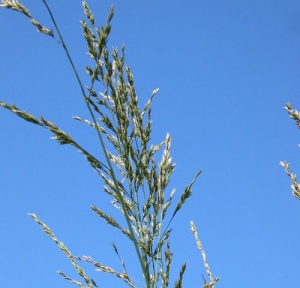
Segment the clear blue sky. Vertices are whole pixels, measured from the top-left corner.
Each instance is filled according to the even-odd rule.
[[[196,224],[214,276],[220,276],[221,280],[216,287],[271,288],[300,286],[299,260],[300,218],[300,201],[291,196],[290,182],[279,162],[285,160],[291,163],[291,169],[300,175],[299,131],[284,109],[285,102],[290,102],[300,110],[300,2],[295,0],[225,1],[212,0],[176,1],[119,1],[114,1],[115,13],[109,46],[126,45],[127,64],[131,66],[141,104],[145,103],[154,88],[161,88],[153,104],[153,143],[159,143],[169,131],[173,141],[172,155],[177,167],[171,185],[182,191],[200,167],[205,169],[194,188],[194,194],[173,223],[174,233],[171,244],[174,255],[174,272],[184,260],[189,263],[183,287],[202,287],[204,270],[201,256],[190,232],[189,223],[192,219]],[[110,214],[109,198],[101,191],[102,184],[82,156],[70,147],[61,146],[49,139],[50,135],[46,130],[25,122],[4,109],[0,109],[0,147],[1,151],[0,226],[1,236],[0,287],[73,287],[55,272],[60,270],[78,279],[64,255],[27,214],[34,211],[76,255],[90,255],[99,261],[122,270],[111,247],[112,240],[119,248],[121,255],[131,263],[133,251],[121,235],[109,228],[89,209],[90,205],[100,206]],[[25,17],[1,8],[0,13],[0,100],[11,103],[37,116],[41,115],[57,124],[100,157],[101,153],[95,136],[90,129],[73,120],[72,116],[88,117],[79,89],[63,51],[51,38],[38,33]],[[89,62],[79,23],[83,17],[81,1],[49,1],[82,77],[88,80],[83,67]],[[53,27],[41,1],[24,1],[33,15],[44,25]],[[100,26],[104,23],[111,1],[88,1]],[[90,269],[89,273],[101,287],[123,287],[122,283],[110,284],[111,278]]]

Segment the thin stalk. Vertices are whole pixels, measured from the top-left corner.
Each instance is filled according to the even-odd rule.
[[[85,94],[83,85],[66,45],[58,27],[55,20],[50,8],[47,3],[46,0],[42,0],[49,14],[57,32],[63,48],[72,67],[72,69],[76,77],[78,83],[80,87],[81,92],[87,107],[95,125],[96,131],[108,165],[110,170],[113,181],[116,188],[116,193],[120,200],[124,213],[128,228],[132,237],[137,255],[147,284],[147,288],[151,288],[150,285],[150,277],[147,271],[144,263],[142,259],[140,251],[138,247],[137,241],[126,210],[126,206],[124,200],[120,191],[118,187],[118,183],[112,166],[106,151],[105,145],[99,128],[97,124],[96,119],[92,110],[88,102]]]

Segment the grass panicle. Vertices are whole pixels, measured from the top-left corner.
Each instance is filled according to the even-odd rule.
[[[280,164],[283,168],[284,166],[285,171],[290,178],[292,182],[291,189],[292,187],[292,195],[298,199],[300,200],[300,185],[297,181],[296,174],[294,174],[290,172],[289,163],[288,163],[285,161],[281,161]]]
[[[280,164],[285,170],[286,174],[288,175],[292,182],[291,189],[292,187],[292,195],[298,199],[300,200],[300,185],[297,181],[296,174],[291,173],[289,166],[289,165],[290,164],[285,161],[281,161]],[[291,119],[293,119],[296,123],[297,126],[300,130],[300,112],[294,109],[290,103],[287,103],[285,107],[285,108],[289,114]]]
[[[102,208],[91,206],[92,210],[110,226],[119,230],[127,239],[133,243],[141,269],[142,275],[130,276],[126,268],[126,262],[120,256],[117,246],[113,243],[113,248],[121,263],[124,272],[117,272],[117,270],[93,260],[90,256],[73,256],[63,243],[56,238],[50,229],[33,214],[29,214],[55,242],[65,254],[83,279],[85,284],[70,278],[60,271],[59,274],[68,281],[81,287],[97,287],[95,281],[87,276],[76,261],[83,261],[89,263],[98,271],[114,275],[131,287],[142,286],[149,288],[170,287],[170,275],[173,253],[170,248],[170,237],[172,230],[170,226],[175,216],[192,194],[192,187],[202,171],[197,172],[194,178],[179,197],[177,204],[174,203],[175,188],[169,189],[170,180],[175,168],[171,155],[171,136],[167,134],[165,140],[157,144],[153,144],[151,140],[152,124],[152,104],[159,89],[153,90],[148,100],[144,105],[140,104],[132,71],[125,63],[125,45],[120,49],[108,47],[108,42],[114,10],[111,5],[105,25],[99,28],[95,22],[95,18],[86,1],[81,2],[86,19],[80,22],[86,44],[90,63],[85,69],[90,78],[88,85],[83,84],[58,25],[46,1],[42,0],[53,23],[58,41],[64,50],[73,70],[86,106],[90,114],[90,119],[83,119],[79,116],[72,117],[78,122],[87,124],[89,128],[96,133],[106,161],[100,160],[91,154],[68,134],[52,122],[42,117],[37,118],[13,105],[9,105],[0,101],[1,106],[27,121],[47,129],[53,134],[52,139],[63,145],[70,145],[83,154],[104,184],[103,190],[111,197],[111,203],[116,209],[116,215],[107,215]],[[32,24],[36,26],[39,31],[54,38],[54,33],[39,24],[30,14],[28,9],[16,1],[2,1],[2,7],[17,11],[30,18]],[[183,264],[179,273],[179,279],[174,283],[174,287],[178,288],[182,287],[184,273],[187,265]],[[211,288],[217,282],[218,278],[213,279],[203,251],[202,255],[210,281]],[[195,228],[191,228],[198,244],[199,240]],[[123,220],[115,221],[121,213]]]
[[[128,275],[127,272],[121,273],[120,273],[116,271],[110,267],[106,265],[104,265],[98,262],[93,260],[91,257],[87,256],[80,257],[76,256],[74,258],[81,261],[87,262],[91,264],[95,267],[96,271],[100,272],[104,272],[110,274],[111,274],[122,280],[129,286],[134,288],[135,287],[132,281]]]
[[[219,277],[213,278],[213,276],[211,272],[211,270],[207,261],[205,252],[201,243],[200,239],[199,239],[195,224],[192,221],[191,223],[191,230],[193,235],[194,235],[197,245],[198,248],[201,252],[204,263],[204,266],[206,270],[206,272],[210,280],[210,283],[206,283],[205,278],[204,281],[204,287],[202,288],[214,288],[214,285],[218,282],[220,278]]]
[[[179,276],[179,278],[180,279],[176,280],[175,284],[175,288],[181,288],[182,286],[182,284],[183,276],[186,270],[186,263],[184,263],[181,268]]]
[[[92,288],[94,287],[92,283],[81,266],[79,266],[74,257],[68,249],[64,244],[63,242],[59,241],[50,228],[43,223],[35,214],[31,213],[28,215],[33,218],[35,222],[37,222],[41,227],[46,234],[52,239],[68,258],[79,275],[83,278],[84,282],[88,285],[88,288]],[[68,278],[72,283],[76,284],[81,287],[85,286],[81,283],[70,278]],[[62,272],[58,273],[63,276],[65,278],[67,277]]]
[[[13,10],[18,12],[24,15],[29,18],[31,23],[36,27],[38,31],[53,38],[54,38],[54,34],[52,29],[48,29],[42,25],[35,19],[32,16],[29,11],[25,6],[21,4],[16,0],[2,0],[0,7],[1,7]]]
[[[291,103],[287,103],[285,107],[285,108],[289,114],[292,119],[296,121],[297,126],[300,130],[300,112],[292,108],[292,107]]]

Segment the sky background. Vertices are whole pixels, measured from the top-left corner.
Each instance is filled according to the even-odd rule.
[[[177,188],[178,196],[200,168],[204,170],[194,187],[194,193],[173,223],[171,246],[174,253],[172,280],[177,276],[181,263],[188,263],[183,287],[202,287],[203,262],[190,231],[189,223],[192,219],[197,226],[213,275],[222,277],[217,287],[259,287],[300,287],[300,266],[299,240],[300,236],[300,202],[291,195],[290,181],[279,162],[285,160],[291,163],[291,171],[300,173],[299,132],[283,107],[288,101],[300,110],[300,2],[295,0],[266,0],[241,1],[196,0],[191,1],[115,1],[115,14],[109,46],[120,47],[125,42],[127,63],[132,69],[141,106],[145,103],[154,89],[161,88],[153,104],[153,128],[152,143],[159,143],[168,131],[172,138],[172,155],[177,168],[170,185]],[[82,156],[69,146],[60,146],[50,139],[48,131],[26,122],[4,109],[0,109],[0,148],[1,152],[0,181],[0,248],[0,287],[73,287],[56,273],[58,269],[79,280],[65,256],[53,242],[27,214],[36,213],[70,249],[74,255],[89,255],[98,261],[122,270],[110,245],[115,242],[122,257],[128,261],[129,267],[134,268],[132,247],[122,235],[109,227],[89,209],[90,204],[101,207],[109,214],[113,213],[108,197],[103,193],[101,181]],[[62,48],[52,39],[37,32],[25,16],[0,8],[0,101],[16,104],[19,108],[37,116],[41,115],[52,121],[101,158],[101,151],[92,130],[72,119],[74,115],[89,118],[74,76]],[[49,1],[82,78],[89,84],[84,68],[89,62],[79,20],[84,18],[80,1]],[[33,16],[45,26],[53,27],[42,1],[23,1]],[[111,1],[88,1],[99,25],[104,25]],[[102,287],[125,287],[120,281],[114,282],[113,278],[97,273],[85,266],[89,275]]]

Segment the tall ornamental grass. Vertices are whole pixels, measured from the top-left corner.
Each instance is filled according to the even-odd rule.
[[[47,29],[31,15],[28,9],[17,1],[2,0],[1,7],[16,11],[28,17],[31,23],[42,33],[54,39],[65,52],[77,80],[84,104],[89,111],[90,119],[82,119],[78,116],[73,117],[76,121],[84,123],[92,127],[102,149],[104,161],[99,161],[99,156],[93,155],[54,123],[41,116],[36,117],[20,109],[15,104],[8,104],[0,101],[0,105],[25,120],[49,130],[52,134],[52,139],[63,145],[71,145],[83,155],[104,183],[103,191],[111,197],[111,202],[115,209],[115,215],[107,215],[101,208],[94,206],[89,207],[109,225],[120,231],[127,240],[131,242],[134,247],[140,267],[140,278],[136,279],[126,268],[126,260],[122,259],[115,244],[112,247],[122,263],[123,270],[119,271],[95,260],[89,256],[75,256],[35,214],[29,214],[54,241],[71,262],[82,280],[76,280],[71,278],[63,272],[58,272],[63,278],[81,287],[101,287],[101,277],[91,279],[79,264],[83,261],[89,263],[98,271],[112,274],[131,287],[163,288],[172,286],[178,288],[183,287],[183,277],[186,270],[186,263],[182,264],[176,281],[171,283],[170,274],[173,254],[171,248],[169,239],[172,232],[172,221],[192,194],[192,186],[202,171],[199,171],[181,194],[179,202],[175,203],[173,198],[176,190],[169,190],[170,178],[174,171],[175,167],[171,157],[171,138],[168,133],[161,143],[151,144],[152,121],[151,116],[151,106],[158,89],[154,90],[148,101],[144,106],[140,105],[134,83],[134,78],[129,67],[125,65],[125,49],[124,44],[120,50],[107,48],[108,38],[111,32],[111,24],[114,13],[112,5],[105,25],[99,28],[95,23],[95,19],[86,1],[81,2],[86,19],[80,22],[87,47],[88,54],[94,65],[84,67],[90,77],[90,81],[87,85],[82,82],[61,32],[47,1],[42,0],[55,29]],[[204,287],[214,287],[220,278],[213,277],[194,224],[191,221],[191,229],[197,245],[201,252],[208,278],[208,282],[204,279]],[[126,226],[121,225],[116,219],[120,212],[124,216]]]

